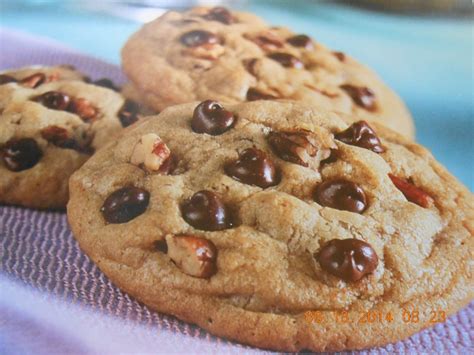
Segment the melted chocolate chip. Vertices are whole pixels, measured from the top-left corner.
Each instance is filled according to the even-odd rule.
[[[316,202],[323,206],[330,207],[335,209],[344,210],[357,213],[361,213],[367,208],[367,201],[365,193],[357,184],[343,179],[338,179],[334,180],[329,180],[322,183],[317,186],[314,192],[314,198]]]
[[[123,127],[127,127],[134,123],[138,120],[139,106],[137,103],[131,100],[127,99],[119,111],[118,114],[119,119]]]
[[[14,77],[4,74],[0,74],[0,85],[1,85],[13,82],[17,82],[17,81]]]
[[[258,58],[248,58],[250,59],[245,59],[243,60],[243,64],[245,68],[248,72],[254,76],[256,76],[256,72],[255,67],[258,61]]]
[[[278,97],[267,93],[265,93],[257,89],[253,88],[249,88],[247,93],[246,97],[248,101],[265,100],[271,100],[278,99]]]
[[[24,86],[31,88],[36,88],[42,84],[46,82],[46,75],[43,73],[35,73],[21,80],[20,83]]]
[[[321,166],[322,166],[336,162],[339,157],[339,153],[337,149],[331,149],[331,151],[329,157],[321,161]]]
[[[235,122],[235,117],[233,113],[224,109],[217,101],[207,100],[197,106],[194,111],[191,125],[194,132],[199,133],[206,133],[212,135],[218,135],[222,134],[231,128]]]
[[[182,44],[188,47],[195,47],[207,44],[215,44],[219,43],[219,38],[214,34],[208,31],[202,30],[195,30],[184,33],[180,38]]]
[[[282,52],[276,52],[268,55],[269,58],[280,63],[283,66],[289,68],[303,69],[304,68],[304,64],[303,63],[300,59],[296,57],[291,54]]]
[[[296,35],[287,39],[287,42],[291,44],[292,46],[297,47],[302,47],[308,49],[314,48],[313,47],[313,43],[310,37],[306,35],[302,34],[298,35]]]
[[[17,140],[13,139],[8,141],[1,149],[1,156],[6,167],[12,171],[17,172],[29,169],[36,165],[39,161],[43,154],[39,146],[35,140],[31,138],[23,138]]]
[[[194,194],[191,199],[184,202],[181,206],[181,210],[183,217],[187,223],[198,229],[210,231],[222,230],[232,227],[232,223],[230,215],[226,207],[217,194],[211,191],[203,190]]]
[[[370,89],[366,87],[360,87],[348,84],[340,86],[352,99],[357,105],[369,111],[374,111],[376,108],[376,98],[374,92]]]
[[[367,243],[361,240],[355,239],[333,239],[323,246],[316,257],[322,269],[348,282],[354,282],[359,280],[365,276],[372,273],[376,268],[378,264],[378,258],[376,253],[372,247]]]
[[[128,186],[115,191],[107,197],[101,209],[104,219],[109,223],[117,224],[121,223],[125,223],[135,218],[143,213],[148,207],[150,195],[149,192],[141,188],[132,186]]]
[[[233,178],[245,184],[254,185],[264,188],[276,185],[280,182],[279,172],[275,166],[272,160],[269,159],[265,152],[255,148],[248,148],[241,153],[236,161],[229,163],[225,166],[225,172]]]
[[[234,18],[229,10],[224,7],[215,7],[208,11],[210,12],[203,17],[207,19],[207,20],[216,21],[223,23],[228,25],[233,23],[234,22]]]
[[[112,90],[119,92],[120,90],[121,89],[117,86],[115,84],[113,81],[107,78],[102,78],[93,82],[93,84],[99,86],[111,89]]]
[[[345,130],[336,134],[335,133],[335,138],[340,141],[347,144],[357,146],[363,148],[368,149],[376,153],[381,153],[385,151],[384,147],[381,144],[380,140],[373,129],[370,127],[366,121],[359,121],[354,123]]]
[[[70,104],[71,100],[69,96],[63,93],[56,91],[50,91],[45,93],[34,98],[34,100],[40,103],[44,106],[56,110],[67,110]]]

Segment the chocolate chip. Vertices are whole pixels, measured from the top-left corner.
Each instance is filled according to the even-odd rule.
[[[254,42],[265,51],[270,51],[275,50],[284,46],[284,43],[280,37],[273,32],[269,31],[265,31],[255,34],[245,34],[244,37]]]
[[[233,113],[224,109],[222,105],[215,101],[207,100],[197,105],[194,111],[191,125],[194,132],[199,133],[206,133],[212,135],[218,135],[222,134],[231,128],[235,122],[235,117]]]
[[[302,34],[298,35],[296,35],[287,39],[287,42],[291,44],[292,46],[297,47],[302,47],[308,49],[314,48],[313,47],[313,43],[310,37],[306,35]]]
[[[178,235],[174,236],[167,236],[168,250],[168,254],[171,259],[181,270],[183,272],[191,276],[202,278],[209,278],[217,272],[217,267],[216,263],[217,257],[217,249],[211,241],[204,238],[192,235]]]
[[[191,199],[184,202],[181,206],[181,210],[183,217],[187,223],[198,229],[210,231],[222,230],[232,227],[232,221],[228,210],[217,194],[211,191],[203,190],[194,194]]]
[[[373,129],[370,127],[366,121],[359,121],[354,123],[345,130],[336,134],[335,133],[335,138],[340,141],[347,144],[352,145],[371,150],[377,153],[381,153],[385,151],[384,147],[381,144],[380,140]]]
[[[213,21],[217,21],[228,25],[233,23],[234,22],[234,18],[229,10],[224,7],[213,7],[209,12],[209,13],[204,16],[207,19]]]
[[[34,98],[34,100],[40,103],[44,106],[56,110],[65,110],[69,107],[71,100],[69,96],[63,93],[56,91],[50,91],[45,93]]]
[[[138,120],[139,106],[136,102],[132,101],[133,100],[126,99],[123,105],[119,111],[118,114],[119,119],[123,127],[127,127],[134,123]]]
[[[433,204],[433,198],[424,191],[416,186],[412,183],[406,180],[389,173],[388,175],[391,180],[396,187],[401,191],[408,201],[415,203],[422,207],[426,208]]]
[[[272,160],[271,161],[264,151],[254,148],[248,148],[242,152],[237,160],[227,164],[225,167],[225,172],[233,178],[245,184],[254,185],[264,188],[276,185],[280,182],[279,172],[275,166]]]
[[[69,105],[68,110],[69,111],[78,115],[82,120],[86,121],[90,121],[94,119],[98,114],[98,109],[91,104],[87,99],[81,98],[74,98]]]
[[[348,282],[354,282],[375,271],[378,264],[378,258],[376,253],[369,243],[353,238],[355,239],[333,239],[324,245],[316,256],[316,258],[323,269],[331,274],[336,276]]]
[[[111,80],[107,78],[102,78],[93,82],[93,84],[99,86],[103,87],[108,88],[115,91],[120,91],[120,87],[116,86],[114,82]]]
[[[18,140],[14,139],[10,140],[1,148],[1,156],[7,168],[12,171],[16,172],[25,170],[31,168],[37,164],[41,158],[43,154],[39,146],[35,140],[31,138],[23,138]]]
[[[43,73],[35,73],[21,80],[20,83],[24,86],[31,88],[35,88],[46,82],[46,75]]]
[[[0,74],[0,85],[1,85],[13,82],[17,82],[17,81],[14,77],[4,74]]]
[[[346,57],[346,56],[343,52],[335,51],[331,53],[333,53],[333,54],[339,61],[344,62]]]
[[[132,186],[128,186],[115,191],[107,197],[101,209],[104,219],[109,223],[117,224],[121,223],[125,223],[135,218],[143,213],[148,207],[150,195],[149,192],[141,188]]]
[[[168,251],[168,247],[166,241],[167,240],[157,240],[154,244],[154,249],[156,249],[156,250],[166,254]]]
[[[329,157],[321,161],[321,166],[334,163],[335,162],[336,162],[339,157],[339,151],[336,149],[332,149],[331,148]]]
[[[278,52],[274,53],[268,54],[268,57],[273,60],[278,62],[283,66],[289,68],[303,69],[304,67],[303,62],[292,54],[281,52]]]
[[[268,140],[275,153],[282,159],[308,168],[309,164],[319,151],[314,137],[309,132],[301,131],[299,132],[271,132],[268,137]]]
[[[249,88],[247,93],[246,97],[248,101],[265,100],[271,100],[278,99],[278,97],[267,93],[265,93],[255,88]]]
[[[219,43],[219,38],[214,34],[208,31],[202,30],[195,30],[184,33],[180,38],[182,44],[188,47],[195,47],[207,44],[215,44]]]
[[[365,193],[357,184],[343,179],[336,179],[334,180],[330,180],[320,183],[316,188],[314,192],[314,198],[316,202],[323,206],[341,210],[345,210],[357,213],[361,213],[367,208],[367,201]]]
[[[376,100],[375,93],[370,89],[366,87],[360,87],[348,84],[346,84],[339,87],[344,90],[352,99],[357,105],[369,111],[374,111],[376,108]]]

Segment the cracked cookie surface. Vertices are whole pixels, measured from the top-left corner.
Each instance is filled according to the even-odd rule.
[[[414,128],[410,114],[398,96],[380,80],[374,72],[344,53],[333,51],[305,35],[299,35],[284,27],[271,27],[258,17],[249,13],[231,11],[221,8],[206,8],[198,7],[183,13],[169,12],[144,26],[128,40],[122,51],[122,65],[134,88],[146,104],[159,111],[169,106],[196,100],[214,99],[228,104],[260,99],[291,99],[311,104],[324,109],[357,115],[361,118],[384,123],[389,127],[409,137],[414,137]]]
[[[474,289],[472,256],[474,211],[472,194],[435,161],[429,152],[381,125],[353,121],[341,115],[290,102],[260,101],[230,105],[206,102],[185,104],[169,108],[128,129],[120,139],[107,145],[71,177],[68,216],[73,231],[81,247],[114,283],[152,308],[197,324],[215,334],[257,346],[286,351],[308,349],[316,351],[364,348],[400,340],[430,325],[430,312],[437,309],[450,315],[472,300]],[[372,322],[358,322],[367,311],[394,317]],[[404,322],[403,314],[417,311],[417,322]],[[320,312],[325,321],[308,320],[310,312]],[[341,314],[352,321],[338,321],[334,317]]]
[[[0,73],[0,203],[13,204],[38,208],[65,208],[68,197],[68,179],[94,152],[112,138],[126,126],[137,120],[137,113],[127,107],[127,101],[118,93],[102,85],[105,79],[94,84],[87,77],[68,66],[45,67],[33,66]]]

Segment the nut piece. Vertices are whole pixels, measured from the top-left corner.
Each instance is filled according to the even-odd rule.
[[[149,133],[142,136],[139,141],[135,146],[131,158],[131,163],[138,166],[143,166],[147,170],[151,172],[161,172],[160,169],[164,166],[170,164],[164,164],[169,158],[170,160],[171,153],[169,149],[159,136],[153,133]],[[163,173],[169,173],[167,171]]]
[[[413,184],[403,179],[389,173],[388,175],[391,180],[396,187],[400,190],[407,199],[407,200],[420,206],[426,208],[430,207],[434,202],[433,198],[421,189],[417,187]]]
[[[217,250],[214,244],[207,239],[191,235],[167,235],[166,239],[168,250],[168,254],[172,261],[186,274],[194,277],[203,278],[209,278],[214,275],[217,271],[216,261],[217,257]]]
[[[276,154],[283,160],[316,170],[318,169],[321,160],[328,158],[330,154],[330,149],[322,148],[320,143],[315,135],[313,135],[308,131],[299,131],[297,132],[271,132],[268,137],[268,141]]]

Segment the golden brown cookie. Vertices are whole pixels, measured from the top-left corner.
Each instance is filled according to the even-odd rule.
[[[118,93],[104,86],[110,86],[110,80],[103,79],[93,84],[82,74],[68,66],[47,67],[35,66],[0,73],[0,203],[12,204],[40,208],[65,208],[68,197],[68,178],[78,168],[99,148],[111,139],[126,126],[137,120],[138,105],[125,99]]]
[[[291,99],[311,104],[324,109],[353,114],[361,118],[384,123],[389,127],[409,137],[414,137],[414,127],[410,114],[398,96],[380,80],[374,72],[344,53],[332,51],[306,35],[295,33],[284,27],[271,27],[258,17],[248,13],[230,11],[223,8],[204,8],[200,7],[181,13],[169,12],[144,26],[128,40],[122,51],[123,68],[144,103],[159,111],[171,105],[198,100],[214,99],[222,102],[235,103],[260,99]]]
[[[128,129],[121,138],[102,149],[71,177],[68,216],[73,231],[82,248],[114,283],[152,308],[197,324],[215,334],[256,346],[286,351],[309,349],[316,351],[365,348],[400,340],[445,318],[468,303],[474,295],[472,252],[474,211],[472,194],[434,160],[429,151],[382,126],[361,121],[354,123],[342,116],[297,103],[264,101],[223,106],[216,102],[204,101],[171,107]]]

